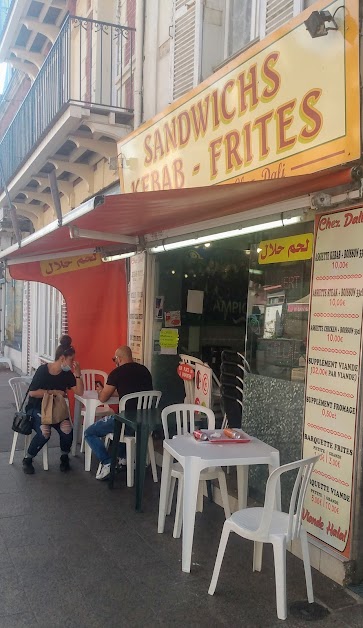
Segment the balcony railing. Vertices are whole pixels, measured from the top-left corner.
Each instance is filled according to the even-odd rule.
[[[7,22],[7,18],[11,5],[14,4],[14,0],[0,0],[0,39],[2,36]]]
[[[30,154],[70,103],[76,103],[86,105],[96,111],[116,111],[131,116],[133,112],[133,73],[135,38],[135,29],[129,27],[72,16],[68,16],[55,42],[43,64],[33,84],[0,144],[0,156],[3,166],[5,180],[8,183]]]

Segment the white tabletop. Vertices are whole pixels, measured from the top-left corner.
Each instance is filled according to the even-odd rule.
[[[252,437],[249,443],[232,444],[228,443],[211,444],[206,442],[198,441],[191,435],[188,434],[164,440],[164,448],[175,458],[179,461],[187,457],[195,457],[211,464],[208,466],[225,466],[261,464],[269,464],[273,455],[279,455],[278,450],[263,442],[256,438]]]
[[[97,400],[100,404],[110,404],[114,405],[114,404],[118,405],[119,401],[119,397],[117,396],[112,397],[105,402],[101,402],[98,397],[98,392],[94,390],[87,390],[89,391],[84,391],[82,395],[75,394],[75,398],[80,401],[83,402],[89,400]]]

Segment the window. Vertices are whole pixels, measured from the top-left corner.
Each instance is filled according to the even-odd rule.
[[[5,344],[19,351],[22,349],[22,336],[23,314],[23,281],[16,281],[7,277],[6,283],[5,312]]]
[[[61,334],[66,332],[66,309],[64,300],[61,293],[56,289],[45,284],[37,283],[35,288],[36,292],[36,296],[34,302],[36,305],[36,311],[34,312],[35,322],[35,353],[39,356],[49,359],[54,359],[55,350],[58,344],[59,338]]]
[[[224,57],[227,58],[234,55],[240,50],[246,47],[251,42],[257,38],[263,38],[290,20],[296,15],[304,9],[304,0],[226,0],[225,42],[224,51]]]
[[[226,4],[227,11],[226,20],[225,45],[225,51],[224,55],[226,59],[237,52],[245,47],[258,36],[258,24],[259,0],[230,0]]]

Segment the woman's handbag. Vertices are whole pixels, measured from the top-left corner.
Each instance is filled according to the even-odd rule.
[[[18,433],[25,435],[30,435],[32,431],[32,416],[27,414],[26,412],[22,410],[24,404],[30,389],[30,385],[24,397],[19,410],[15,414],[13,420],[12,426],[12,430]]]
[[[49,425],[61,423],[61,422],[69,417],[69,411],[64,397],[59,394],[55,395],[45,392],[42,400],[41,409],[41,423]]]

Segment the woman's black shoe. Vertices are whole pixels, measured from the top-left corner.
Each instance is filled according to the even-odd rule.
[[[23,470],[25,474],[34,474],[35,470],[33,465],[32,462],[32,458],[24,458],[22,462]]]
[[[70,470],[70,466],[68,454],[62,454],[60,458],[60,469],[62,472],[66,472]]]

